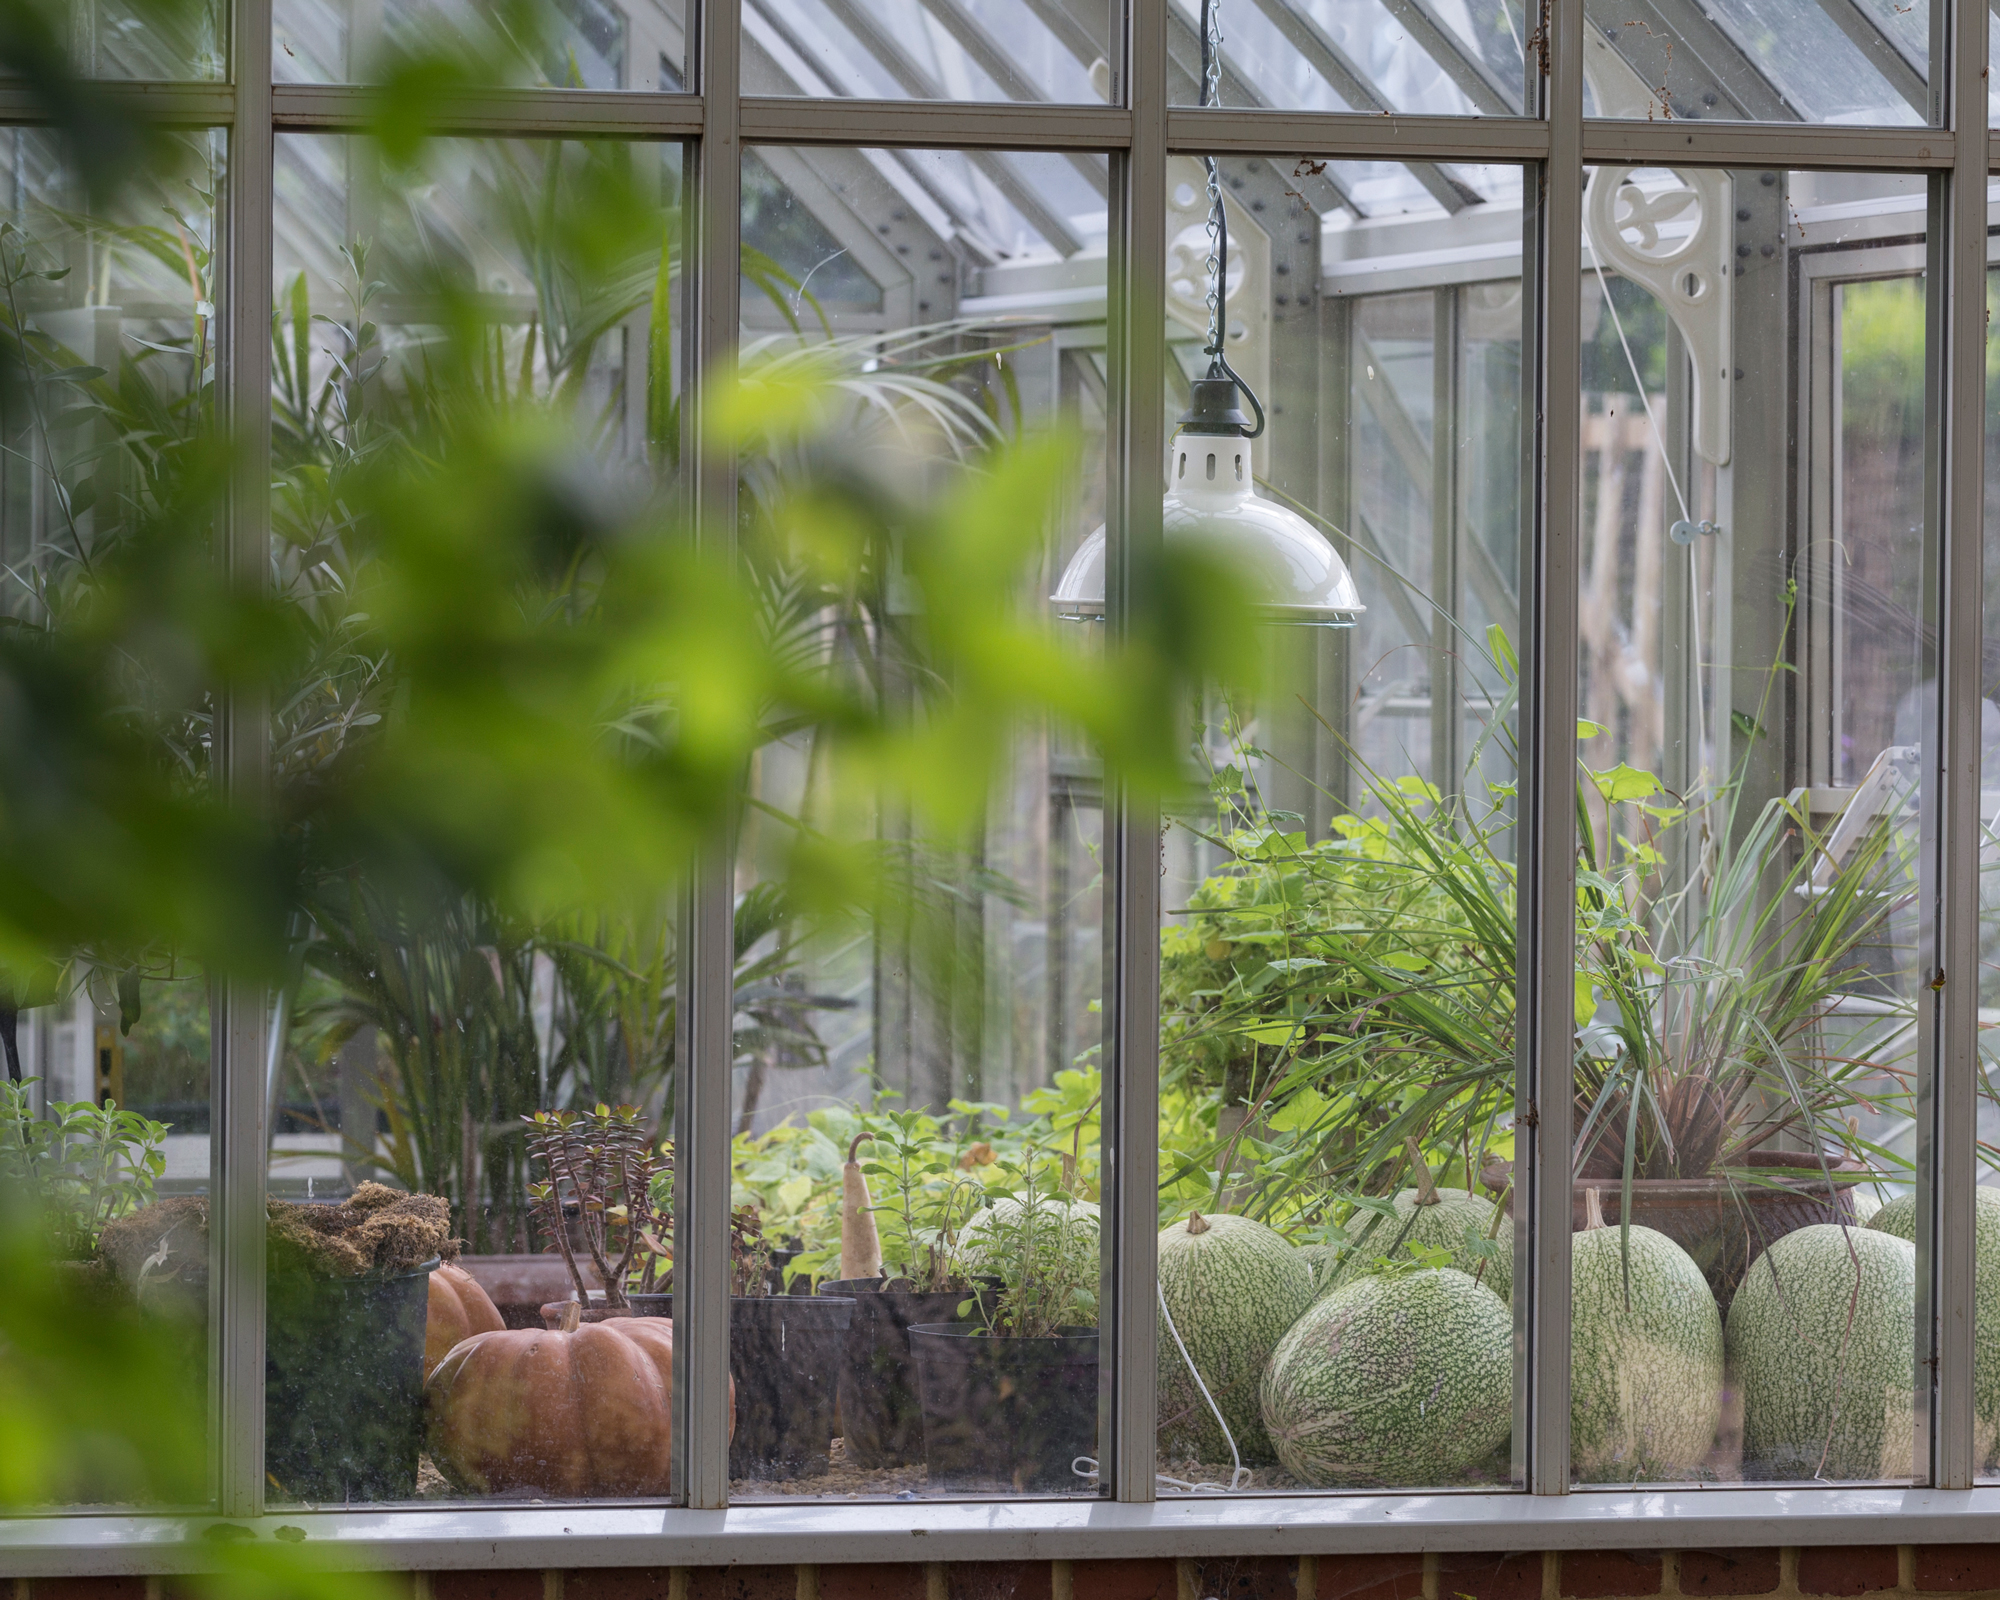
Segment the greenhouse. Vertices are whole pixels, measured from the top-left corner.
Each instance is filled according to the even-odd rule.
[[[2000,990],[2000,592],[1986,566],[1995,238],[1988,13],[1970,0],[81,0],[23,4],[0,87],[0,749],[0,1253],[32,1288],[0,1323],[0,1388],[24,1467],[0,1471],[0,1575],[199,1571],[189,1518],[396,1569],[1076,1559],[1286,1552],[1971,1541],[2000,1504]]]

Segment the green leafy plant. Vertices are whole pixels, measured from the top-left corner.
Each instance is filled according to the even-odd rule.
[[[1097,1324],[1099,1293],[1099,1223],[1096,1209],[1073,1190],[1073,1166],[1062,1156],[1050,1157],[1029,1147],[1018,1160],[1003,1164],[992,1188],[995,1203],[978,1213],[961,1237],[962,1269],[974,1278],[991,1281],[997,1292],[962,1301],[957,1314],[978,1319],[990,1335],[1021,1338],[1045,1337]]]
[[[166,1126],[108,1102],[50,1102],[45,1115],[35,1113],[31,1092],[40,1079],[0,1081],[0,1191],[39,1216],[58,1259],[91,1259],[105,1225],[151,1202],[155,1181],[164,1170]]]
[[[651,1293],[660,1256],[647,1243],[660,1237],[662,1220],[654,1210],[654,1180],[660,1165],[649,1131],[636,1107],[598,1105],[586,1111],[540,1111],[527,1118],[529,1151],[546,1176],[529,1188],[529,1198],[539,1212],[546,1238],[563,1259],[582,1302],[590,1297],[578,1260],[577,1238],[595,1270],[609,1309],[626,1308],[626,1292],[637,1267],[637,1290]]]

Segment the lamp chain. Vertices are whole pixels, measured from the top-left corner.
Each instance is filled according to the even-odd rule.
[[[1219,355],[1223,346],[1224,288],[1227,266],[1227,226],[1216,160],[1212,157],[1203,157],[1210,210],[1207,225],[1209,252],[1206,263],[1207,285],[1206,303],[1209,314],[1209,340],[1206,354]],[[1201,0],[1201,65],[1200,106],[1207,107],[1220,105],[1221,24],[1217,0]]]

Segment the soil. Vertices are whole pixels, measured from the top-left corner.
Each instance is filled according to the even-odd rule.
[[[296,1204],[273,1199],[267,1202],[269,1256],[274,1269],[303,1270],[317,1277],[342,1278],[413,1271],[429,1260],[455,1258],[459,1242],[451,1237],[448,1203],[436,1196],[404,1193],[370,1181],[359,1186],[347,1200],[337,1205]],[[144,1208],[107,1226],[101,1238],[100,1253],[121,1282],[132,1285],[166,1276],[188,1283],[205,1283],[207,1263],[207,1200],[203,1196],[173,1198]]]

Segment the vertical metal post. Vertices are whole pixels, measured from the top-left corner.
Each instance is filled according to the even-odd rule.
[[[733,870],[729,840],[717,839],[694,873],[682,905],[676,1027],[676,1158],[674,1482],[676,1500],[695,1509],[718,1509],[727,1505],[730,1371],[729,1241],[733,986]],[[699,538],[733,549],[737,501],[737,463],[732,449],[711,447],[704,437],[702,399],[709,376],[726,373],[736,348],[740,323],[740,74],[741,0],[700,0],[692,55],[698,91],[704,96],[704,130],[686,188],[692,227],[682,291],[691,308],[683,414],[690,418],[694,511]]]
[[[1528,1488],[1536,1494],[1565,1494],[1569,1488],[1570,1142],[1573,1055],[1574,827],[1580,410],[1580,257],[1582,233],[1582,0],[1547,0],[1541,96],[1550,129],[1550,159],[1534,180],[1532,307],[1540,328],[1534,372],[1535,514],[1525,545],[1520,588],[1523,610],[1517,1038],[1517,1246],[1524,1247],[1526,1293],[1517,1292],[1514,1306],[1526,1356],[1517,1358],[1516,1438],[1525,1438]]]
[[[1155,1498],[1157,1318],[1154,1308],[1157,1234],[1160,819],[1157,804],[1107,795],[1107,967],[1104,1009],[1111,1109],[1103,1124],[1109,1209],[1101,1340],[1110,1357],[1101,1395],[1101,1453],[1109,1456],[1109,1487],[1117,1501],[1144,1503]],[[1113,459],[1106,627],[1114,639],[1126,632],[1161,550],[1165,404],[1167,19],[1164,5],[1137,0],[1128,9],[1125,83],[1133,116],[1132,147],[1114,160],[1110,324]]]
[[[1930,391],[1942,404],[1942,426],[1929,430],[1940,446],[1933,600],[1937,607],[1937,717],[1926,738],[1920,891],[1930,914],[1920,940],[1920,1058],[1928,1091],[1919,1121],[1930,1153],[1929,1172],[1919,1172],[1919,1194],[1927,1197],[1919,1260],[1928,1264],[1918,1355],[1929,1359],[1928,1460],[1916,1463],[1938,1489],[1970,1489],[1976,1470],[1972,1392],[1974,1339],[1975,1095],[1977,1064],[1983,585],[1984,428],[1986,371],[1987,111],[1987,6],[1974,0],[1951,6],[1950,48],[1933,56],[1934,85],[1944,77],[1947,113],[1959,132],[1954,167],[1941,178],[1943,205],[1931,208],[1942,225],[1932,242],[1930,283],[1943,289],[1930,320],[1934,338],[1941,340],[1941,382]]]
[[[1453,286],[1433,291],[1432,340],[1431,510],[1430,727],[1429,777],[1446,795],[1461,795],[1463,708],[1461,702],[1460,645],[1456,625],[1461,614],[1459,574],[1460,501],[1460,288]]]
[[[210,1452],[215,1508],[224,1517],[252,1517],[262,1510],[264,1482],[264,1243],[267,1124],[265,1069],[266,998],[259,989],[225,973],[211,984],[210,1353]],[[268,583],[273,142],[271,123],[271,0],[235,0],[230,23],[230,63],[237,105],[224,180],[223,294],[218,343],[222,419],[238,455],[222,555],[233,583],[255,593]],[[216,719],[213,775],[235,805],[261,807],[269,784],[268,708],[262,695],[242,691],[226,698]]]

